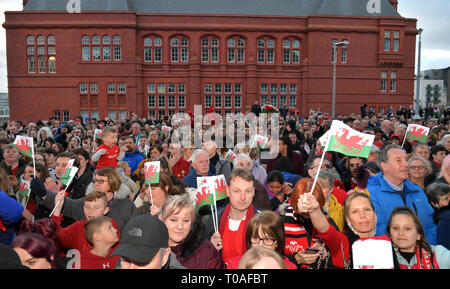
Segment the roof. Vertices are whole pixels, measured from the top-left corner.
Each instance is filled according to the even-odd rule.
[[[358,0],[225,0],[118,0],[79,0],[81,11],[133,11],[137,13],[180,14],[202,14],[225,15],[238,15],[293,16],[326,15],[357,16],[386,16],[401,17],[399,13],[392,7],[388,0],[380,0],[380,13],[375,13],[371,14],[367,10],[368,1]],[[66,6],[69,1],[55,0],[29,0],[25,6],[23,11],[66,11]]]

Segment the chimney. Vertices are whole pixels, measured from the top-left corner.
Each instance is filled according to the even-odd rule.
[[[395,10],[399,10],[397,9],[398,5],[398,0],[389,0],[389,1]]]

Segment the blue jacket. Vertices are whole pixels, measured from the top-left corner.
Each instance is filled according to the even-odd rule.
[[[404,196],[400,193],[393,190],[383,177],[383,173],[381,172],[375,176],[369,178],[367,189],[370,193],[370,197],[373,203],[377,217],[376,235],[378,236],[386,234],[387,223],[393,210],[397,207],[406,206],[412,209],[417,214],[421,221],[424,229],[426,238],[429,243],[433,245],[437,245],[437,239],[436,226],[433,219],[434,210],[429,203],[427,197],[421,188],[408,180],[403,181],[404,189]]]
[[[187,176],[181,180],[187,184],[189,188],[197,188],[197,177],[199,177],[194,168],[191,165],[189,172]],[[216,176],[215,166],[210,165],[210,170],[209,168],[208,176]]]
[[[4,226],[6,227],[6,231],[0,230],[0,242],[9,246],[14,238],[14,228],[16,224],[20,219],[24,210],[23,206],[14,199],[9,196],[4,192],[0,191],[0,218]]]
[[[131,169],[131,172],[134,172],[138,167],[140,163],[144,160],[144,155],[143,157],[142,153],[137,150],[134,151],[130,153],[126,152],[124,157],[122,161],[126,161],[129,165]]]

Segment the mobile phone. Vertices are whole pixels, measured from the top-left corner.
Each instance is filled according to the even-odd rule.
[[[319,250],[316,248],[312,247],[308,247],[305,251],[305,254],[314,254],[318,253]]]

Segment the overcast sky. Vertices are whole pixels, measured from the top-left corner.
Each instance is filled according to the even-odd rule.
[[[447,12],[450,11],[450,1],[446,0],[399,0],[399,5],[398,9],[400,14],[404,17],[418,19],[417,27],[423,29],[422,38],[422,51],[421,70],[445,68],[450,66],[450,17]],[[6,46],[5,33],[5,29],[0,26],[0,92],[7,92]],[[4,11],[18,11],[22,10],[22,0],[0,0],[0,24],[4,24]],[[105,1],[103,0],[90,0],[93,1]]]

